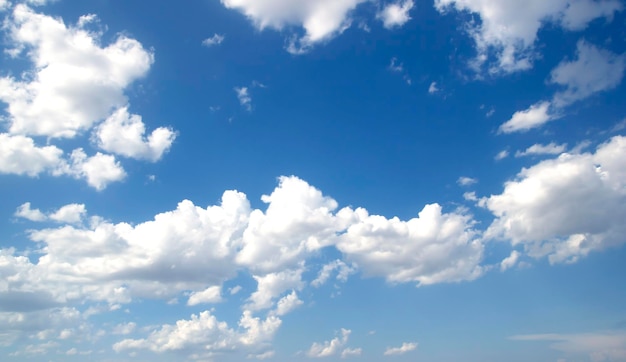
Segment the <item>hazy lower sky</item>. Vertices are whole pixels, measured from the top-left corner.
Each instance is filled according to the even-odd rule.
[[[0,0],[1,31],[0,95],[0,359],[4,361],[303,361],[594,362],[626,361],[626,85],[626,2],[613,0],[192,0],[186,2],[130,0]]]

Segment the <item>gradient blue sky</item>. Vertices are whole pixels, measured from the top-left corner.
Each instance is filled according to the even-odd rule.
[[[626,361],[626,89],[622,81],[626,64],[626,17],[622,0],[197,0],[185,2],[125,0],[0,0],[3,54],[0,58],[0,356],[6,361],[233,361],[262,359],[271,361],[342,360],[382,361]]]

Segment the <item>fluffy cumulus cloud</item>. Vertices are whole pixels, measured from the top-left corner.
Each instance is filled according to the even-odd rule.
[[[38,209],[31,209],[31,202],[26,202],[18,207],[14,215],[14,216],[37,222],[46,220],[47,216],[42,212]]]
[[[303,285],[301,278],[302,270],[288,270],[276,273],[271,273],[264,276],[254,276],[254,278],[257,282],[257,290],[249,297],[250,303],[247,307],[252,310],[266,309],[273,306],[273,299],[288,290],[301,289]],[[283,303],[288,301],[284,300]]]
[[[115,345],[118,351],[148,350],[158,353],[172,351],[212,354],[232,349],[248,348],[252,356],[268,354],[267,344],[281,324],[281,316],[291,313],[304,303],[301,297],[303,288],[321,286],[333,276],[340,282],[358,270],[369,276],[381,276],[394,283],[407,282],[425,284],[470,280],[481,275],[482,245],[475,236],[470,216],[460,213],[443,213],[439,205],[427,205],[417,218],[405,221],[370,215],[363,209],[344,208],[336,212],[337,202],[306,182],[296,177],[282,177],[272,193],[261,198],[269,206],[264,210],[252,210],[246,196],[238,191],[225,191],[220,204],[203,208],[184,200],[173,210],[156,215],[153,220],[135,224],[109,222],[98,216],[89,216],[83,204],[68,204],[45,214],[27,202],[17,208],[15,215],[29,220],[58,222],[59,226],[30,230],[27,235],[37,246],[38,259],[32,260],[11,249],[0,251],[0,307],[6,318],[17,318],[17,314],[28,310],[31,325],[40,312],[92,302],[104,305],[80,317],[104,312],[139,298],[167,300],[186,297],[189,306],[217,303],[223,300],[222,285],[243,270],[253,277],[257,285],[241,305],[243,312],[237,329],[216,320],[211,312],[205,312],[172,325],[166,325],[143,338],[128,338]],[[345,255],[321,267],[314,281],[305,281],[306,262],[327,247],[335,247]],[[359,349],[344,349],[341,335],[336,343],[331,341],[311,349],[318,354],[359,355]]]
[[[51,172],[58,168],[62,162],[63,151],[55,146],[50,146],[38,147],[31,138],[19,135],[12,135],[4,133],[0,133],[0,173],[23,175],[34,177],[46,171]]]
[[[0,172],[34,177],[44,173],[54,176],[65,175],[84,180],[97,190],[103,190],[109,183],[123,180],[127,175],[115,156],[99,153],[89,157],[82,148],[66,153],[56,145],[39,146],[33,137],[46,136],[49,143],[56,138],[73,138],[81,135],[99,123],[93,138],[101,149],[128,157],[156,161],[169,149],[176,135],[170,128],[160,127],[145,136],[145,127],[139,115],[128,115],[128,101],[124,92],[132,83],[146,74],[154,60],[153,54],[147,50],[136,40],[120,34],[110,45],[102,46],[101,32],[85,30],[85,26],[98,20],[94,14],[81,16],[75,25],[66,25],[61,19],[37,13],[22,2],[13,7],[3,29],[6,33],[9,56],[20,57],[23,53],[32,66],[18,78],[9,75],[0,78],[0,100],[6,104],[6,123],[9,133],[0,133]]]
[[[22,79],[7,77],[0,78],[0,100],[7,103],[11,133],[59,137],[73,137],[79,132],[90,128],[94,123],[107,117],[112,109],[123,106],[127,103],[124,91],[132,82],[146,74],[153,61],[153,55],[144,49],[138,41],[121,35],[115,42],[105,47],[100,47],[99,35],[78,27],[68,27],[59,19],[36,13],[24,5],[16,5],[9,26],[9,40],[15,48],[14,56],[25,50],[34,67],[29,74]]]
[[[251,213],[249,224],[243,236],[243,246],[237,257],[237,261],[258,273],[265,273],[278,272],[288,268],[296,268],[307,255],[331,243],[330,239],[341,227],[339,221],[332,212],[339,206],[334,199],[323,195],[321,191],[296,177],[281,177],[279,185],[270,195],[264,195],[261,200],[269,205],[266,211],[255,210]]]
[[[406,0],[402,2],[396,2],[385,5],[377,15],[377,16],[383,23],[384,27],[389,29],[403,25],[411,19],[409,15],[410,10],[414,8],[414,2],[411,0]]]
[[[304,29],[304,35],[300,37],[294,37],[288,48],[289,52],[298,53],[308,50],[313,45],[330,39],[343,31],[350,26],[350,12],[367,0],[321,0],[317,1],[301,0],[290,1],[278,0],[221,0],[222,4],[228,8],[237,10],[246,15],[259,29],[270,28],[280,30],[289,26],[300,27]]]
[[[49,215],[49,219],[62,223],[75,224],[80,223],[86,214],[86,209],[84,204],[69,204],[60,208],[54,212]]]
[[[476,232],[472,228],[473,221],[471,217],[460,212],[443,213],[440,205],[432,204],[424,207],[417,217],[406,221],[396,218],[388,219],[382,216],[370,215],[365,209],[359,208],[355,210],[345,209],[340,212],[339,216],[350,220],[350,225],[344,233],[338,237],[337,248],[344,253],[349,260],[353,260],[366,275],[383,277],[388,281],[394,283],[415,282],[420,285],[476,279],[484,272],[480,265],[483,255],[483,246]]]
[[[100,148],[106,151],[127,157],[138,159],[143,159],[155,162],[159,160],[165,152],[169,150],[177,134],[172,129],[164,127],[160,127],[156,129],[149,135],[145,136],[146,129],[141,116],[129,113],[127,107],[122,107],[116,111],[111,115],[95,129],[93,137]]]
[[[467,22],[468,29],[476,44],[478,54],[474,65],[480,69],[492,55],[497,59],[494,65],[490,67],[490,72],[512,72],[531,68],[534,56],[534,48],[538,35],[539,30],[546,24],[556,25],[570,31],[583,30],[593,20],[599,18],[611,19],[614,13],[623,9],[623,4],[618,0],[514,0],[505,2],[497,0],[435,0],[435,6],[441,13],[454,9],[459,11],[477,14],[480,18],[480,22]]]
[[[178,320],[175,325],[163,325],[160,329],[153,332],[146,339],[126,339],[115,344],[112,348],[118,352],[129,350],[147,349],[154,352],[203,350],[210,357],[216,353],[232,350],[236,347],[237,339],[237,334],[224,322],[220,321],[208,311],[204,311],[197,315],[192,315],[190,320]]]
[[[486,238],[503,238],[510,241],[514,245],[523,245],[528,254],[537,258],[547,256],[551,263],[572,262],[594,250],[599,250],[623,243],[626,227],[623,221],[626,217],[626,137],[618,136],[597,147],[595,153],[574,154],[564,153],[556,158],[543,161],[531,167],[523,169],[516,178],[506,183],[502,193],[481,199],[480,203],[497,217],[486,231]]]
[[[85,179],[87,184],[100,191],[106,188],[109,183],[116,182],[123,180],[127,175],[120,163],[116,160],[114,156],[105,154],[98,152],[93,156],[87,156],[83,149],[80,148],[73,151],[70,156],[71,163],[65,163],[59,169],[55,170],[54,174],[59,175],[69,175],[77,179]]]

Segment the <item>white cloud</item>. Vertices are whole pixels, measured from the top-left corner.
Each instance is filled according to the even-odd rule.
[[[258,359],[259,360],[263,360],[268,359],[274,357],[275,353],[275,351],[271,350],[258,354],[249,354],[247,358],[251,359],[252,358]]]
[[[565,90],[556,94],[553,102],[556,107],[563,107],[602,91],[613,89],[621,83],[626,65],[626,56],[622,55],[617,55],[581,40],[577,45],[577,56],[576,60],[570,61],[562,61],[551,73],[551,82],[559,85],[566,86]]]
[[[48,217],[38,209],[31,209],[31,202],[26,202],[18,207],[14,215],[14,216],[27,219],[28,220],[38,222],[45,221]]]
[[[31,202],[26,202],[18,207],[14,215],[19,217],[38,222],[45,221],[49,219],[60,223],[77,224],[82,222],[82,220],[86,214],[86,209],[84,204],[69,204],[60,208],[54,212],[47,215],[42,212],[38,209],[31,209]]]
[[[234,89],[237,95],[237,97],[241,106],[245,108],[248,112],[252,110],[252,106],[251,105],[252,99],[250,95],[247,87],[235,87]]]
[[[62,223],[76,224],[81,222],[86,213],[86,209],[84,204],[69,204],[60,208],[53,213],[49,215],[49,219]]]
[[[567,145],[565,144],[557,145],[556,143],[552,142],[546,145],[539,144],[535,144],[529,147],[524,151],[518,151],[515,153],[515,157],[533,156],[540,155],[557,155],[562,153],[566,151]]]
[[[121,35],[111,45],[100,47],[99,35],[76,27],[68,27],[59,19],[36,13],[24,5],[18,4],[13,11],[13,16],[7,24],[9,31],[9,43],[17,49],[16,54],[27,48],[27,54],[34,67],[21,81],[10,77],[0,78],[0,99],[8,104],[9,126],[10,133],[60,137],[74,137],[79,132],[90,128],[94,123],[107,117],[111,109],[123,106],[127,103],[123,91],[135,80],[145,75],[153,62],[153,54],[145,50],[138,41]]]
[[[224,41],[225,37],[224,35],[218,34],[217,33],[212,36],[204,40],[203,39],[202,45],[209,47],[220,44]]]
[[[430,94],[434,94],[440,91],[440,89],[438,87],[436,82],[432,82],[429,87],[428,92]]]
[[[347,281],[348,276],[356,271],[356,269],[347,265],[347,264],[340,260],[336,260],[323,266],[319,272],[317,278],[310,283],[314,287],[319,287],[327,282],[333,272],[337,269],[337,280],[344,282]]]
[[[322,343],[313,343],[313,344],[307,353],[308,356],[314,358],[329,357],[338,354],[339,352],[348,341],[351,331],[347,329],[341,328],[341,335],[336,337],[329,341],[326,341]]]
[[[222,301],[221,292],[221,286],[212,286],[205,289],[206,290],[191,293],[191,294],[188,300],[187,305],[192,306],[200,304],[218,303]]]
[[[614,332],[570,334],[550,334],[520,335],[509,338],[516,341],[537,342],[550,342],[550,348],[576,357],[584,356],[595,362],[612,361],[626,361],[626,333],[619,331]]]
[[[296,292],[292,290],[292,292],[284,297],[278,301],[276,309],[275,314],[279,316],[285,315],[289,313],[303,304],[303,303],[298,297]]]
[[[470,186],[475,184],[479,181],[477,179],[468,177],[461,177],[457,180],[457,184],[461,186]]]
[[[362,349],[360,348],[347,348],[343,350],[341,354],[341,358],[345,358],[354,357],[360,356],[362,353]]]
[[[623,243],[626,232],[626,207],[623,201],[626,196],[626,137],[616,136],[606,143],[599,146],[595,153],[572,154],[564,153],[557,158],[543,161],[531,167],[523,169],[514,180],[507,182],[502,193],[481,199],[480,204],[490,210],[497,217],[486,232],[486,238],[503,238],[510,241],[514,245],[522,244],[529,255],[538,258],[547,256],[551,263],[572,262],[594,250],[599,250]]]
[[[463,194],[463,198],[467,201],[478,201],[478,199],[475,192],[466,192]]]
[[[79,148],[73,151],[70,157],[71,164],[67,164],[55,171],[56,176],[66,174],[78,179],[85,179],[89,185],[100,191],[107,187],[109,183],[122,181],[126,177],[126,173],[119,162],[111,155],[106,155],[99,152],[96,155],[88,157],[83,150]]]
[[[124,324],[120,324],[114,327],[112,331],[113,334],[118,335],[126,335],[130,334],[136,329],[137,325],[133,322],[131,322]]]
[[[274,315],[270,315],[264,320],[253,317],[251,312],[245,309],[239,322],[239,326],[245,329],[244,333],[239,335],[239,341],[247,346],[259,345],[267,342],[271,340],[282,323],[281,319]]]
[[[235,331],[228,327],[227,323],[219,321],[208,311],[204,311],[197,315],[192,315],[190,320],[178,320],[175,325],[163,325],[160,329],[153,332],[145,339],[126,339],[114,344],[113,349],[117,352],[129,350],[147,349],[156,352],[196,350],[202,350],[206,352],[222,352],[232,350],[235,348],[237,341],[237,336]]]
[[[483,273],[483,268],[479,265],[482,260],[483,246],[477,237],[477,233],[471,229],[473,222],[470,216],[460,213],[443,213],[439,204],[432,204],[424,207],[417,217],[404,222],[396,217],[390,219],[375,215],[369,215],[367,210],[360,208],[353,211],[347,208],[340,211],[338,216],[349,221],[347,231],[338,237],[337,248],[344,253],[349,260],[354,260],[366,276],[381,276],[391,283],[416,282],[420,285],[469,280],[475,279]]]
[[[400,355],[412,351],[416,349],[418,345],[417,343],[407,343],[405,342],[399,347],[392,348],[392,347],[387,348],[385,352],[384,351],[384,355]]]
[[[236,258],[238,262],[256,272],[269,273],[297,267],[306,255],[332,243],[330,239],[341,227],[332,212],[337,208],[337,202],[330,197],[326,197],[318,190],[299,178],[293,177],[279,177],[279,186],[269,195],[263,195],[262,201],[269,204],[265,213],[259,210],[252,211],[249,224],[243,236],[243,247]]]
[[[499,132],[504,133],[524,132],[541,126],[549,121],[554,120],[556,116],[551,113],[551,102],[542,102],[533,105],[528,109],[523,111],[519,111],[514,114],[511,119],[500,126]]]
[[[521,253],[515,250],[511,252],[511,254],[500,263],[500,270],[503,271],[507,270],[517,265],[519,259],[521,255]]]
[[[394,72],[404,72],[404,68],[402,63],[398,63],[398,59],[395,57],[393,57],[390,62],[389,66],[389,70],[393,71]]]
[[[13,273],[20,276],[20,283],[14,287],[16,291],[39,291],[48,293],[51,301],[64,303],[86,299],[116,303],[127,303],[134,296],[167,300],[183,291],[201,292],[191,296],[190,302],[205,302],[216,299],[218,294],[208,287],[218,285],[235,274],[237,269],[234,258],[239,240],[246,224],[250,206],[244,195],[232,191],[224,192],[221,205],[204,208],[197,207],[188,201],[181,202],[176,210],[157,215],[154,220],[132,226],[125,223],[114,224],[92,217],[88,228],[67,225],[57,228],[37,230],[30,233],[31,240],[44,244],[42,251],[43,255],[35,265],[20,259],[11,259],[19,270],[29,270],[29,273]]]
[[[403,2],[399,1],[385,5],[385,7],[377,14],[377,18],[383,21],[383,24],[385,28],[389,29],[403,25],[411,19],[409,15],[410,10],[414,7],[414,2],[411,0],[404,0]]]
[[[103,150],[131,158],[148,160],[154,162],[158,161],[170,148],[176,136],[176,132],[169,128],[163,127],[156,128],[146,139],[145,134],[145,126],[140,115],[133,114],[129,114],[127,107],[122,107],[109,116],[108,118],[95,129],[93,137],[98,146]]]
[[[613,89],[621,83],[626,65],[626,56],[614,54],[606,50],[598,48],[584,41],[579,41],[577,45],[577,59],[572,61],[565,60],[552,70],[550,82],[557,85],[565,86],[565,90],[556,93],[551,101],[540,102],[523,111],[516,112],[511,119],[502,125],[499,130],[503,133],[524,132],[530,129],[539,127],[549,121],[559,118],[559,114],[565,107],[599,92]]]
[[[403,63],[399,62],[397,58],[393,57],[390,62],[388,69],[393,72],[400,73],[401,73],[403,78],[408,85],[412,85],[412,81],[405,69]]]
[[[259,29],[272,28],[278,30],[291,26],[300,27],[304,29],[305,34],[299,38],[294,35],[287,50],[293,53],[300,53],[306,51],[316,44],[330,39],[341,33],[350,26],[350,20],[349,13],[365,0],[319,0],[315,1],[303,0],[284,1],[280,0],[221,0],[222,4],[228,8],[237,10],[247,16]]]
[[[19,135],[11,135],[4,133],[0,133],[0,173],[23,175],[34,177],[46,171],[52,171],[58,167],[62,162],[63,151],[55,146],[38,147],[31,138]]]
[[[250,303],[247,308],[253,311],[271,308],[273,305],[273,300],[288,290],[297,289],[301,289],[304,285],[301,278],[302,269],[296,270],[287,270],[276,273],[271,273],[264,276],[254,276],[254,279],[258,282],[257,290],[249,297]]]
[[[84,317],[114,309],[137,298],[169,300],[187,297],[189,305],[219,301],[223,283],[234,278],[240,270],[252,274],[257,282],[257,288],[243,305],[244,311],[230,346],[257,346],[270,340],[281,324],[279,317],[302,305],[299,294],[309,283],[303,279],[306,262],[323,248],[335,246],[343,253],[343,257],[322,267],[314,284],[321,284],[335,273],[337,280],[344,281],[358,266],[366,276],[380,276],[393,283],[414,282],[425,284],[471,280],[481,275],[483,246],[473,230],[471,217],[460,212],[442,213],[440,205],[427,205],[417,218],[406,221],[369,215],[366,210],[346,208],[336,212],[337,202],[297,177],[282,177],[272,193],[261,198],[267,205],[266,210],[252,210],[245,194],[226,190],[219,205],[202,208],[185,199],[172,211],[157,214],[152,220],[135,224],[110,222],[96,215],[88,218],[83,205],[63,206],[52,213],[62,225],[27,232],[39,257],[34,261],[16,254],[16,250],[0,250],[0,291],[0,309],[14,313],[27,309],[31,313],[46,312],[58,307],[92,302],[108,304],[87,310]],[[163,328],[144,338],[126,340],[117,345],[118,350],[148,349],[158,352],[178,350],[195,350],[205,343],[220,350],[213,342],[228,337],[230,328],[219,328],[209,313]],[[17,213],[37,218],[29,204],[18,207]],[[187,337],[186,332],[201,324],[200,334]],[[253,316],[254,311],[264,311],[265,319]],[[249,351],[255,355],[267,350]],[[40,315],[32,314],[31,323]]]
[[[623,6],[619,0],[553,0],[549,1],[541,0],[512,0],[504,2],[499,0],[435,0],[435,6],[441,13],[453,8],[460,12],[467,11],[480,16],[480,22],[468,22],[467,26],[469,33],[475,41],[478,54],[474,65],[480,69],[493,54],[497,59],[497,64],[490,67],[490,72],[513,72],[530,68],[535,57],[534,48],[539,31],[543,26],[548,24],[562,27],[568,30],[582,30],[593,20],[599,18],[606,18],[610,20],[614,12],[621,10]]]
[[[509,155],[509,151],[507,150],[503,150],[501,151],[493,158],[497,161],[499,161],[508,157]]]

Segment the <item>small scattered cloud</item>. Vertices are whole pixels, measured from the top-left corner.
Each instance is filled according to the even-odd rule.
[[[390,61],[388,68],[391,72],[400,73],[407,84],[410,85],[412,84],[412,81],[405,69],[405,68],[402,62],[399,62],[397,58],[393,57]]]
[[[14,216],[26,219],[35,222],[39,222],[47,220],[47,216],[38,209],[31,209],[31,202],[26,202],[18,207],[14,214]]]
[[[552,142],[546,145],[539,144],[535,144],[529,147],[523,151],[518,151],[515,153],[515,157],[533,156],[548,155],[557,155],[562,153],[566,151],[567,145],[565,144],[557,145],[556,143]]]
[[[615,88],[620,84],[623,78],[626,65],[626,55],[618,55],[589,43],[581,39],[577,45],[576,60],[563,60],[551,73],[550,82],[565,87],[565,90],[556,93],[552,102],[555,107],[562,108],[580,100],[587,98],[594,94]]]
[[[432,82],[429,87],[428,89],[428,93],[430,94],[434,94],[440,91],[436,82]]]
[[[210,37],[205,39],[202,41],[202,45],[207,46],[205,47],[210,47],[214,46],[219,45],[225,40],[225,36],[223,34],[219,34],[215,33],[214,35]]]
[[[414,342],[413,343],[409,343],[405,342],[399,347],[389,347],[385,350],[384,354],[385,356],[398,355],[404,354],[417,349],[418,344]]]
[[[187,305],[192,306],[200,304],[208,304],[219,303],[223,301],[221,295],[221,286],[212,286],[200,291],[196,292],[192,292],[188,300]]]
[[[357,357],[361,355],[362,353],[362,348],[345,348],[341,353],[341,358]]]
[[[507,150],[502,150],[493,158],[497,161],[503,160],[509,156],[509,151]]]
[[[501,133],[505,133],[524,132],[534,128],[537,128],[550,121],[556,119],[556,117],[551,110],[551,102],[542,102],[533,105],[526,110],[516,112],[512,117],[512,118],[500,126],[499,131]]]
[[[249,93],[248,87],[235,87],[234,89],[236,93],[238,99],[241,106],[249,112],[253,111],[252,110],[252,99]]]
[[[307,353],[307,356],[314,358],[329,357],[338,354],[346,344],[348,340],[352,330],[341,328],[340,335],[329,341],[321,343],[313,343],[313,344]]]
[[[500,269],[501,271],[505,271],[515,266],[518,262],[521,255],[521,253],[515,250],[511,252],[511,254],[500,263]]]
[[[377,18],[381,20],[385,28],[389,29],[402,26],[410,20],[409,12],[413,9],[414,5],[413,0],[406,0],[404,1],[400,1],[393,3],[388,4],[377,14]]]
[[[601,49],[596,46],[581,39],[577,45],[576,60],[563,60],[557,67],[552,70],[549,82],[566,88],[556,93],[550,101],[544,101],[536,103],[526,110],[515,112],[511,119],[501,125],[499,132],[504,133],[525,132],[531,129],[540,127],[550,121],[560,118],[565,108],[574,103],[587,98],[597,93],[615,88],[621,83],[626,67],[626,55],[617,55],[607,50]]]
[[[457,184],[461,186],[470,186],[475,184],[478,183],[478,180],[474,178],[468,177],[461,177],[457,180]]]

